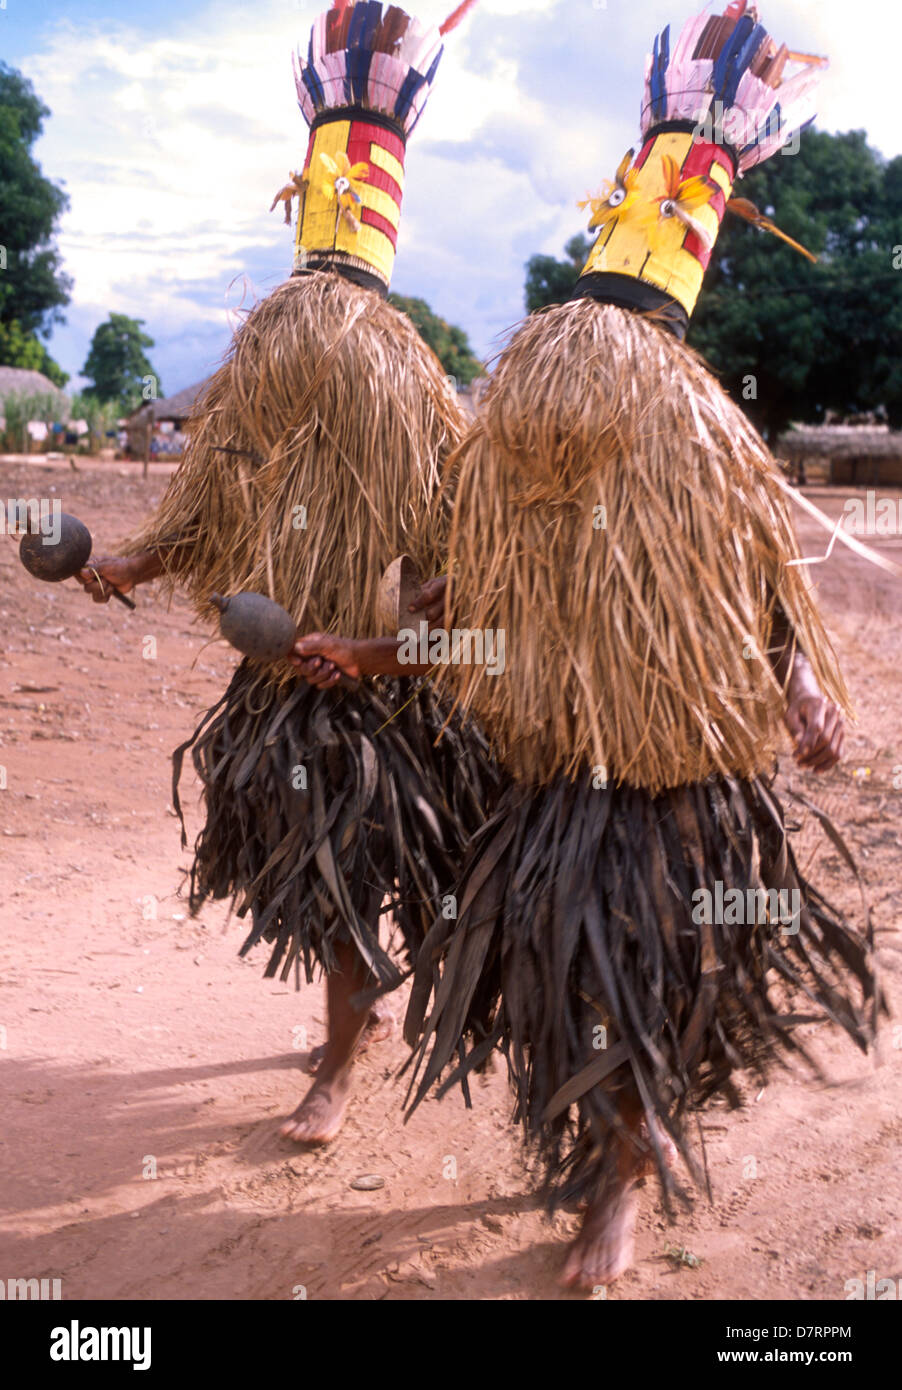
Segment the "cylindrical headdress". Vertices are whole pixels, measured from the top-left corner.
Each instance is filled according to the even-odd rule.
[[[296,182],[301,202],[296,235],[295,272],[332,267],[365,287],[387,292],[395,256],[403,190],[406,140],[424,110],[443,51],[442,36],[455,26],[475,0],[460,5],[440,27],[425,27],[394,5],[384,7],[378,0],[337,0],[331,9],[319,17],[312,30],[306,59],[298,57],[296,83],[301,110],[311,130],[302,176]]]
[[[684,336],[727,207],[767,230],[777,231],[749,202],[731,197],[735,179],[785,146],[815,115],[814,101],[819,71],[827,61],[778,47],[758,21],[756,6],[745,0],[732,0],[723,15],[702,14],[689,21],[671,51],[669,25],[655,40],[653,54],[648,57],[641,120],[642,145],[637,157],[631,150],[600,198],[590,200],[593,212],[590,228],[600,230],[573,297],[589,296],[627,308],[656,311],[680,337]]]

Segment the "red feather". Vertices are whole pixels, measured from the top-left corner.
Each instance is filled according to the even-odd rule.
[[[439,34],[444,35],[454,29],[462,21],[466,14],[476,2],[476,0],[465,0],[445,20],[439,29]]]
[[[351,2],[351,0],[333,0],[333,9],[340,11],[346,9]]]

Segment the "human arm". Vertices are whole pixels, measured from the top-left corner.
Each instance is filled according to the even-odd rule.
[[[785,686],[787,703],[783,718],[794,744],[794,756],[800,768],[820,772],[828,771],[840,760],[844,738],[844,718],[839,708],[823,694],[815,678],[810,662],[795,640],[790,623],[782,609],[778,607],[775,613],[770,656],[775,676]]]

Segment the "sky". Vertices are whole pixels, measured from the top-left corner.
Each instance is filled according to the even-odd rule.
[[[113,311],[144,319],[156,346],[148,353],[168,395],[205,378],[227,349],[236,309],[265,295],[291,272],[292,234],[269,203],[290,172],[302,166],[308,134],[294,94],[291,55],[324,5],[298,0],[0,0],[0,58],[26,73],[52,114],[34,151],[46,175],[64,185],[71,201],[56,240],[75,285],[65,324],[55,329],[48,348],[77,386],[93,331]],[[567,239],[587,225],[576,204],[610,175],[636,138],[645,58],[655,34],[668,22],[678,27],[702,6],[682,0],[480,0],[474,12],[449,36],[429,105],[408,146],[404,206],[392,289],[424,298],[441,316],[463,327],[481,358],[498,351],[507,330],[523,315],[524,264],[536,251],[559,255]],[[817,124],[828,131],[863,129],[887,158],[902,153],[895,41],[879,42],[881,27],[894,12],[886,0],[760,0],[761,21],[788,47],[830,56]],[[440,24],[457,0],[423,0],[406,6],[424,21]]]

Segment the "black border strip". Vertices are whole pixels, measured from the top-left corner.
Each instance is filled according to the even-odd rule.
[[[370,110],[359,105],[352,105],[344,107],[335,107],[318,113],[309,126],[312,133],[322,126],[339,120],[362,121],[387,129],[399,138],[406,149],[406,133],[397,121],[383,113]]]
[[[292,278],[323,272],[334,272],[362,288],[375,292],[383,299],[387,298],[389,288],[378,276],[359,267],[343,264],[339,261],[331,259],[327,253],[321,257],[312,253],[308,255],[307,266],[292,272]]]
[[[592,298],[601,303],[606,303],[632,311],[653,314],[660,325],[666,328],[682,341],[687,336],[689,317],[683,305],[657,286],[634,278],[613,272],[591,272],[580,277],[570,299]]]

